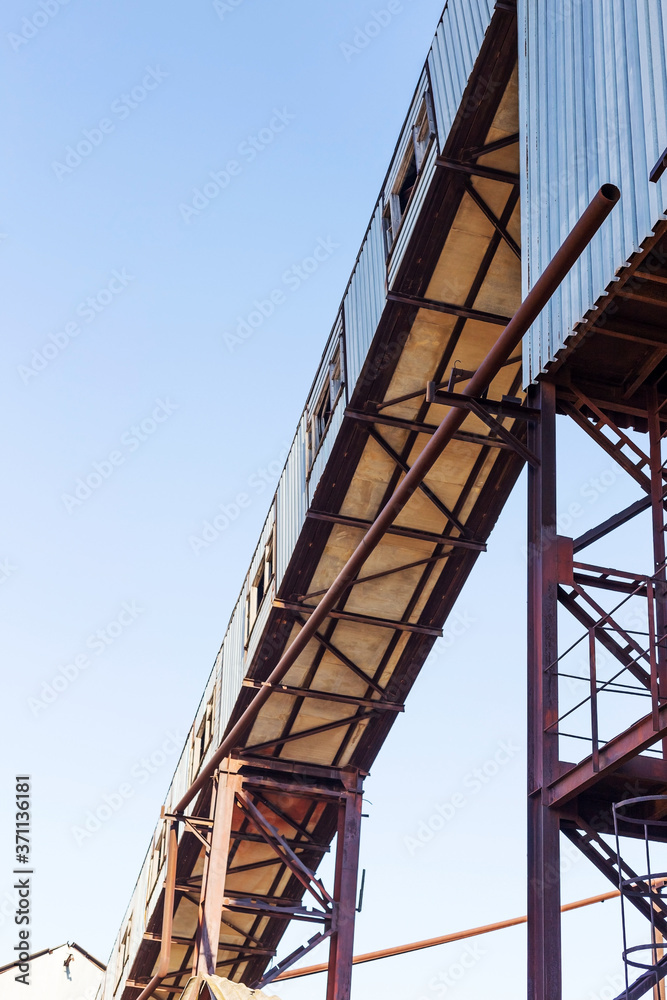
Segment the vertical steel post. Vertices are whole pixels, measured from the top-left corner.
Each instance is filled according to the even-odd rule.
[[[330,942],[327,990],[327,1000],[350,1000],[355,918],[357,899],[357,880],[360,840],[362,801],[362,779],[358,772],[350,770],[341,774],[346,786],[346,794],[339,810],[334,897],[335,904],[334,929]]]
[[[213,823],[210,846],[205,858],[193,963],[193,975],[215,975],[227,870],[232,820],[237,792],[241,786],[238,761],[227,759],[217,773],[214,792]]]
[[[664,704],[667,697],[667,641],[665,637],[667,633],[667,573],[665,565],[666,553],[664,507],[663,495],[664,483],[662,467],[661,428],[657,388],[651,387],[648,394],[648,422],[651,489],[652,530],[654,561],[655,628],[657,640],[657,665],[660,699],[660,704]],[[667,757],[667,740],[662,740],[663,756]]]
[[[540,409],[541,419],[529,428],[529,446],[539,459],[539,466],[529,468],[528,523],[528,920],[528,1000],[562,1000],[561,968],[559,816],[545,803],[544,790],[557,771],[558,760],[557,619],[558,551],[556,507],[556,484],[555,385],[543,381],[530,391],[529,404]]]

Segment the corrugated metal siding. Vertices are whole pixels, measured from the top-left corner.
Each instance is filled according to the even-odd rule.
[[[347,353],[347,371],[349,382],[349,395],[351,396],[364,363],[386,301],[386,268],[384,239],[382,227],[382,207],[378,202],[344,301],[344,311]]]
[[[667,76],[665,53],[667,38],[667,7],[658,0],[596,0],[593,4],[579,0],[519,0],[521,127],[526,160],[522,165],[522,230],[524,295],[533,284],[602,183],[611,182],[621,188],[622,200],[523,341],[525,382],[533,381],[554,357],[621,267],[646,238],[663,215],[667,199],[664,177],[657,185],[648,182],[649,171],[667,146]]]
[[[276,499],[276,590],[279,589],[305,520],[307,507],[306,466],[306,418],[304,413],[301,419],[284,469],[279,482]]]
[[[442,151],[460,106],[462,98],[487,29],[491,20],[495,4],[494,0],[449,0],[438,28],[428,59],[436,118],[439,147]]]
[[[244,642],[245,609],[248,585],[246,580],[225,636],[222,661],[220,712],[220,732],[224,732],[230,717],[239,691],[241,687],[245,671]]]

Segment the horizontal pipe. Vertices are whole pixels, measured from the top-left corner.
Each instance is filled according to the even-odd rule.
[[[527,915],[434,938],[358,955],[353,957],[352,964],[357,965],[458,941],[526,923]],[[621,893],[617,890],[561,906],[561,912],[566,912],[619,897]],[[274,982],[311,975],[327,971],[328,962],[317,965],[287,971],[277,976]]]
[[[356,576],[461,426],[469,412],[465,409],[451,408],[412,466],[296,637],[284,653],[267,680],[270,685],[279,684],[313,637],[330,612],[352,583]],[[469,382],[467,395],[481,396],[519,345],[524,335],[542,310],[620,198],[620,191],[614,185],[606,184],[598,192],[520,306]],[[248,728],[272,693],[270,687],[260,689],[198,777],[181,799],[174,811],[182,812],[205,786],[221,762],[241,744]]]

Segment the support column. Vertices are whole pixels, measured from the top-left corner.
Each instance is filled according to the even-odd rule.
[[[327,1000],[350,1000],[356,904],[362,804],[362,780],[358,772],[352,770],[340,773],[348,791],[339,812],[334,899],[335,903],[334,927],[330,942],[327,994]]]
[[[529,446],[541,464],[528,470],[528,834],[528,1000],[562,1000],[561,960],[559,815],[545,804],[544,788],[558,773],[558,738],[555,732],[558,715],[557,632],[558,544],[556,506],[556,480],[555,385],[542,381],[530,392],[529,405],[541,409],[541,420],[529,426]]]
[[[211,835],[210,848],[205,856],[193,966],[193,975],[215,975],[228,861],[230,838],[236,795],[242,784],[238,773],[239,762],[227,759],[216,774],[212,815],[214,822]]]
[[[665,565],[666,552],[664,506],[663,496],[664,490],[664,481],[662,467],[661,429],[658,396],[656,388],[652,386],[648,393],[648,424],[651,491],[652,530],[654,561],[653,572],[655,576],[655,615],[657,646],[657,659],[660,700],[661,706],[667,699],[667,610],[667,571]],[[662,740],[663,757],[667,757],[667,740]]]

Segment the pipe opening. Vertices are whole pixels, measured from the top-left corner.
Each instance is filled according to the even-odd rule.
[[[600,189],[600,192],[605,199],[615,204],[620,199],[621,195],[620,189],[616,185],[609,183],[604,183]]]

